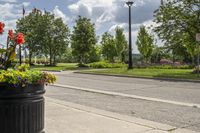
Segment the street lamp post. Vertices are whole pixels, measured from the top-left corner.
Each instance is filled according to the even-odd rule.
[[[126,4],[128,5],[129,9],[129,62],[128,69],[132,69],[133,67],[132,54],[132,41],[131,37],[132,39],[131,32],[131,6],[132,6],[134,2],[132,1],[127,1]]]

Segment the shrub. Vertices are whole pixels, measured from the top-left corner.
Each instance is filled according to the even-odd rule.
[[[89,66],[86,64],[79,63],[78,66],[78,67],[87,68]]]
[[[172,65],[174,63],[170,60],[165,59],[161,59],[160,62],[160,64],[165,65]]]
[[[196,66],[193,71],[192,73],[197,74],[199,70],[199,73],[200,73],[200,69],[199,69],[200,67],[200,66],[198,67],[199,66]]]
[[[89,66],[91,68],[121,68],[126,66],[126,64],[122,63],[110,63],[103,61],[99,62],[90,63]]]
[[[23,64],[19,66],[18,65],[17,70],[22,71],[27,71],[29,68],[30,70],[30,68],[29,64]]]

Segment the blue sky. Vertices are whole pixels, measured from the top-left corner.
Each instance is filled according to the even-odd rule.
[[[56,17],[61,17],[66,24],[72,29],[72,28],[77,17],[79,15],[85,16],[91,19],[92,22],[95,23],[96,32],[99,36],[103,33],[107,31],[113,34],[116,26],[124,27],[126,36],[128,36],[128,9],[125,4],[125,0],[0,0],[0,21],[4,21],[6,25],[6,30],[10,29],[14,29],[16,24],[16,20],[22,17],[22,10],[23,4],[26,11],[26,15],[35,7],[41,10],[45,9],[50,12],[54,13]],[[132,27],[133,49],[134,53],[139,53],[135,45],[138,30],[141,25],[149,26],[153,26],[157,25],[153,21],[153,12],[158,8],[160,4],[160,0],[134,0],[135,2],[132,8]],[[0,42],[5,41],[5,36],[0,36]]]

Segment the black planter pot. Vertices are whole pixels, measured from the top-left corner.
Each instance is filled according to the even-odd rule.
[[[0,133],[44,133],[44,100],[43,95],[45,92],[44,85],[38,85],[40,84],[34,85],[29,85],[23,88],[24,87],[14,87],[13,85],[9,85],[4,83],[0,83]]]

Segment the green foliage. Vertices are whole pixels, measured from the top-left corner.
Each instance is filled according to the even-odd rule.
[[[168,56],[168,55],[165,49],[163,48],[165,47],[161,47],[155,46],[153,49],[151,57],[151,62],[154,63],[160,63],[160,60],[164,58],[167,58]]]
[[[50,18],[46,25],[48,27],[44,30],[46,30],[45,34],[46,33],[45,37],[46,42],[43,48],[45,54],[50,56],[50,65],[55,65],[56,63],[56,57],[58,57],[62,55],[66,50],[68,46],[69,42],[69,28],[64,23],[61,18],[59,18],[55,19],[54,16],[51,17],[46,14],[48,18],[49,16]]]
[[[110,63],[103,61],[98,62],[90,63],[88,66],[91,68],[119,68],[126,67],[126,64],[122,63]]]
[[[155,21],[158,25],[155,29],[155,30],[160,38],[164,41],[167,49],[172,50],[172,52],[175,56],[179,55],[185,58],[191,57],[192,59],[197,53],[197,43],[195,39],[195,35],[200,31],[200,26],[199,22],[200,18],[200,4],[198,0],[165,0],[166,1],[162,0],[161,5],[158,10],[155,11]]]
[[[73,55],[72,54],[72,49],[71,48],[67,48],[63,54],[59,57],[57,61],[59,62],[57,63],[76,63],[77,62]]]
[[[195,66],[193,72],[191,73],[195,74],[199,74],[198,73],[200,74],[200,64],[199,66]]]
[[[31,65],[31,58],[34,53],[36,54],[40,53],[42,48],[41,49],[42,40],[44,39],[42,39],[44,31],[41,30],[43,30],[43,26],[41,24],[42,20],[42,16],[44,16],[39,12],[34,12],[36,13],[31,12],[31,13],[23,18],[19,19],[18,19],[16,27],[16,31],[24,33],[26,35],[25,37],[26,43],[24,45],[29,51],[29,62]]]
[[[75,63],[59,63],[55,66],[52,66],[38,65],[31,66],[32,71],[33,70],[42,71],[62,71],[69,70],[73,70],[77,69],[77,64]]]
[[[136,44],[140,53],[141,53],[146,62],[148,62],[150,59],[151,58],[154,46],[153,42],[154,43],[153,35],[152,37],[147,31],[145,27],[146,26],[141,26],[138,34]]]
[[[116,47],[115,42],[115,40],[113,36],[107,32],[105,32],[102,36],[102,42],[101,40],[102,50],[102,54],[105,58],[107,61],[108,59],[108,61],[113,63],[115,61],[114,59],[117,55]]]
[[[116,60],[122,62],[126,62],[128,55],[128,46],[124,33],[124,29],[119,27],[116,27],[115,32],[115,36],[113,36],[107,32],[106,32],[102,35],[101,44],[101,52],[104,58],[105,59],[112,63],[114,63]]]
[[[13,62],[16,56],[15,49],[16,49],[16,45],[12,45],[7,49],[0,49],[0,63],[1,61],[0,65],[0,69],[5,69],[5,70],[12,66],[12,62]]]
[[[30,65],[28,64],[23,64],[19,66],[18,65],[17,70],[21,72],[26,71],[30,69]]]
[[[90,62],[95,62],[100,61],[101,51],[101,50],[100,46],[97,45],[95,46],[94,47],[90,52],[89,55],[90,55],[87,62],[92,63]]]
[[[54,83],[56,81],[56,77],[54,75],[39,71],[25,70],[27,71],[14,70],[10,69],[12,70],[1,71],[0,76],[0,82],[2,83],[6,83],[11,84],[15,86],[20,86],[24,87],[29,84],[41,84]]]
[[[79,63],[77,66],[80,68],[88,68],[88,65],[87,64]]]
[[[126,56],[127,58],[128,50],[128,44],[125,37],[124,33],[124,29],[119,27],[118,26],[115,30],[115,42],[117,55],[118,57],[121,61],[121,62],[125,62]]]
[[[88,62],[88,58],[89,58],[93,55],[90,55],[94,49],[97,41],[96,37],[95,32],[94,24],[91,23],[91,20],[85,17],[83,17],[79,16],[79,17],[76,21],[76,26],[75,24],[74,29],[71,36],[71,43],[72,53],[80,64],[84,64]]]
[[[17,23],[17,27],[16,25],[17,30],[25,34],[26,36],[26,44],[24,45],[29,51],[29,64],[31,64],[31,60],[33,55],[44,54],[47,56],[50,56],[50,65],[54,65],[56,63],[56,59],[57,57],[62,55],[65,51],[68,46],[69,42],[69,33],[70,33],[69,29],[66,24],[65,25],[61,18],[55,18],[54,14],[51,14],[47,12],[43,14],[42,13],[38,11],[39,12],[32,12],[28,15],[23,18],[18,20]]]

